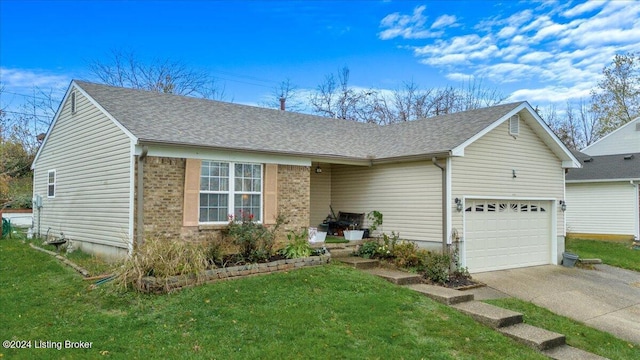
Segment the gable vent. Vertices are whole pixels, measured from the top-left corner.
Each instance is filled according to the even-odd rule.
[[[518,114],[514,114],[516,115],[511,116],[509,120],[509,134],[513,136],[515,136],[519,135],[519,122],[520,118]]]
[[[76,93],[77,92],[73,91],[71,93],[71,113],[74,114],[76,113]]]

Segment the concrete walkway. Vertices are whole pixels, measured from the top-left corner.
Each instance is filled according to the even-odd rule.
[[[548,309],[555,313],[580,321],[590,326],[613,334],[622,339],[640,344],[640,273],[603,265],[596,265],[594,270],[548,265],[533,267],[473,274],[474,279],[487,284],[486,288],[466,290],[475,295],[475,300],[509,296],[515,297],[535,304]]]

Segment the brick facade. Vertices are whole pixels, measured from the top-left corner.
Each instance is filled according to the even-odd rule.
[[[310,212],[310,168],[302,166],[278,165],[278,206],[279,214],[283,215],[287,221],[284,227],[285,231],[293,230],[298,231],[309,226]]]
[[[145,236],[179,239],[190,241],[205,241],[222,236],[222,231],[218,228],[209,226],[195,227],[183,227],[183,206],[186,159],[148,156],[145,160],[144,175],[144,222]],[[278,237],[281,242],[284,238],[287,231],[292,230],[296,231],[308,227],[310,212],[310,167],[296,166],[278,165],[278,210],[280,214],[284,215],[287,221]]]

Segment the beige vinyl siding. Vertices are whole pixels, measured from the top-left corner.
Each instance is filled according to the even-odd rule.
[[[321,173],[316,173],[315,170],[318,165],[317,163],[313,163],[311,167],[310,182],[310,222],[309,226],[315,227],[323,222],[330,212],[331,198],[331,185],[332,169],[330,164],[319,164],[322,171]]]
[[[463,212],[457,212],[453,201],[456,197],[461,199],[465,196],[477,196],[489,198],[549,198],[560,200],[564,198],[564,171],[561,167],[561,162],[521,118],[520,125],[520,134],[515,138],[509,134],[508,121],[500,125],[467,147],[463,157],[453,157],[452,162],[452,227],[461,230],[463,226]],[[557,236],[564,236],[563,212],[557,211]],[[513,170],[516,170],[516,178],[513,178]]]
[[[331,194],[331,202],[336,213],[340,211],[359,213],[367,213],[373,210],[377,210],[383,213],[383,230],[388,233],[392,231],[399,232],[402,239],[418,241],[427,241],[440,242],[442,225],[441,208],[441,170],[433,165],[430,160],[417,162],[382,165],[367,167],[332,165]],[[364,226],[369,226],[366,220]]]
[[[567,204],[566,219],[568,233],[608,234],[628,235],[636,235],[637,213],[635,209],[637,198],[637,188],[628,182],[607,182],[605,183],[569,183],[566,188]]]
[[[71,114],[70,96],[62,108],[57,121],[53,127],[34,167],[34,193],[43,196],[43,206],[41,210],[40,229],[41,235],[46,235],[48,229],[57,236],[61,231],[81,248],[82,242],[128,248],[130,219],[131,168],[132,164],[131,141],[127,135],[111,121],[108,117],[85,98],[80,92],[76,92],[76,114]],[[49,170],[56,170],[56,189],[55,198],[47,198],[47,175]],[[36,228],[39,221],[36,217]],[[33,213],[37,217],[38,211]]]

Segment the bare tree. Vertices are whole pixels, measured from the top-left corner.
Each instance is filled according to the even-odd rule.
[[[541,116],[561,141],[571,149],[581,149],[591,144],[599,139],[599,131],[600,123],[596,115],[592,110],[592,104],[581,99],[578,103],[573,103],[568,101],[563,115],[559,115],[554,105],[547,109]],[[538,109],[535,110],[540,113]]]
[[[88,65],[90,70],[101,82],[110,85],[149,90],[158,92],[214,99],[224,99],[224,88],[220,88],[215,78],[203,71],[199,71],[188,67],[182,62],[169,59],[158,59],[148,63],[143,62],[131,51],[113,50],[106,61],[94,60]]]
[[[365,108],[372,108],[371,103],[367,101],[367,97],[375,95],[375,92],[367,90],[358,90],[349,86],[350,70],[345,66],[339,70],[337,76],[332,73],[325,76],[325,79],[310,96],[309,101],[313,112],[326,117],[336,118],[366,122],[370,121],[367,115],[372,111]]]
[[[504,101],[507,97],[496,88],[492,88],[486,87],[483,83],[483,78],[470,77],[460,90],[459,99],[460,102],[459,111],[463,111],[470,110],[497,105]]]
[[[286,110],[294,112],[304,112],[306,109],[306,105],[300,97],[298,87],[288,78],[280,83],[272,91],[267,101],[262,101],[261,105],[265,107],[279,109],[281,105],[281,98],[285,101]]]
[[[603,136],[630,121],[640,114],[640,54],[626,53],[628,54],[616,54],[611,64],[603,69],[603,79],[598,82],[598,88],[592,91],[592,97],[593,111],[598,114],[601,125],[599,136]]]

